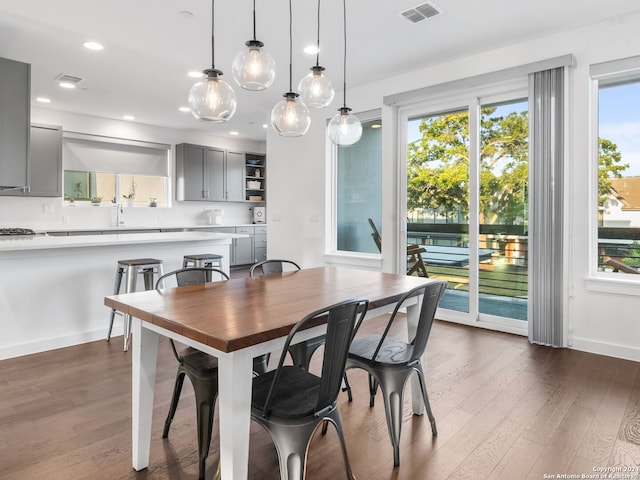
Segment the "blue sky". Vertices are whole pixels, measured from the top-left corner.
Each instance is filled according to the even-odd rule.
[[[623,176],[640,175],[640,83],[623,85],[600,89],[599,96],[599,137],[610,140],[618,146],[618,151],[622,153],[622,163],[628,163],[630,168],[623,172]]]

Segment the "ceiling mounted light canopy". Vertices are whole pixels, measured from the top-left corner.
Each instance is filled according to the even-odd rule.
[[[347,146],[358,142],[362,134],[362,126],[358,118],[350,113],[351,109],[346,106],[346,72],[347,58],[346,7],[346,0],[343,0],[343,18],[344,38],[343,85],[343,106],[339,109],[339,113],[334,116],[328,124],[327,133],[331,141],[335,144],[341,146]]]
[[[211,39],[212,68],[202,71],[207,76],[192,86],[189,92],[188,102],[191,112],[197,119],[214,123],[224,123],[233,117],[237,107],[235,93],[228,83],[218,78],[224,73],[215,68],[215,43],[214,38],[215,4],[215,0],[212,0]]]
[[[253,2],[253,39],[246,42],[246,48],[237,53],[232,64],[232,73],[235,80],[240,87],[247,90],[260,91],[269,87],[273,82],[275,78],[275,62],[272,56],[268,52],[263,49],[264,43],[256,39],[256,21],[255,0]]]
[[[316,65],[311,68],[311,72],[300,81],[298,89],[301,98],[309,108],[323,108],[329,105],[333,100],[335,93],[333,85],[331,81],[324,73],[325,68],[319,65],[320,39],[320,0],[317,1],[317,34],[316,57]]]
[[[308,109],[300,98],[298,93],[293,92],[292,83],[292,0],[289,0],[289,15],[290,19],[289,26],[289,91],[282,96],[285,98],[275,105],[271,113],[271,122],[274,129],[282,136],[296,137],[304,135],[308,130],[311,122]]]

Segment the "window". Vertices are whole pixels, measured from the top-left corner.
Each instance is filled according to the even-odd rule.
[[[168,206],[169,188],[168,182],[170,146],[159,144],[79,134],[65,133],[63,147],[64,181],[64,197],[66,201],[101,203],[119,203],[131,198],[134,205],[144,206],[154,203],[155,206]]]
[[[592,141],[596,174],[592,188],[596,192],[593,206],[597,216],[597,248],[594,260],[597,272],[610,272],[628,277],[640,273],[640,109],[640,58],[635,58],[592,66],[591,72],[594,79],[595,107],[595,123],[597,130]]]
[[[381,170],[382,162],[381,151],[382,123],[379,118],[365,120],[367,115],[359,115],[363,128],[362,138],[353,146],[334,148],[335,156],[335,220],[334,249],[338,251],[366,253],[379,253],[376,245],[372,238],[372,232],[368,220],[370,218],[379,230],[381,223]]]

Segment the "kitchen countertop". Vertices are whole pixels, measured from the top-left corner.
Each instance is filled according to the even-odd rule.
[[[166,232],[173,231],[187,231],[194,230],[226,228],[245,227],[266,227],[266,223],[258,224],[249,223],[243,224],[239,224],[185,225],[142,226],[128,225],[117,227],[113,226],[105,227],[70,228],[44,228],[34,229],[37,233],[80,232],[97,232],[138,231],[145,231],[143,230],[156,231],[161,230]]]
[[[248,235],[227,233],[185,231],[179,232],[131,233],[99,235],[50,236],[45,234],[40,234],[28,236],[14,236],[0,237],[0,252],[5,252],[29,250],[42,250],[68,248],[73,248],[150,243],[186,242],[199,241],[215,242],[221,244],[230,244],[232,239],[249,237]]]

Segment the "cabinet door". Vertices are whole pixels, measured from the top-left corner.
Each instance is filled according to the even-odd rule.
[[[217,149],[207,148],[204,166],[204,183],[205,199],[211,201],[225,201],[225,183],[224,179],[225,157],[225,151]]]
[[[236,227],[235,233],[250,235],[246,238],[240,238],[234,239],[234,253],[233,257],[234,265],[246,265],[254,263],[254,256],[253,241],[254,227]]]
[[[29,178],[30,192],[26,195],[31,196],[62,196],[62,127],[39,125],[31,125],[31,139],[29,165]]]
[[[28,185],[28,164],[30,113],[30,65],[28,64],[7,59],[0,57],[0,187],[24,187]]]
[[[229,152],[227,153],[226,176],[226,201],[242,201],[245,199],[244,195],[245,173],[245,153]]]
[[[177,172],[176,179],[177,184],[176,186],[177,200],[204,200],[203,171],[205,152],[205,148],[200,146],[183,144],[176,147],[176,168]]]

